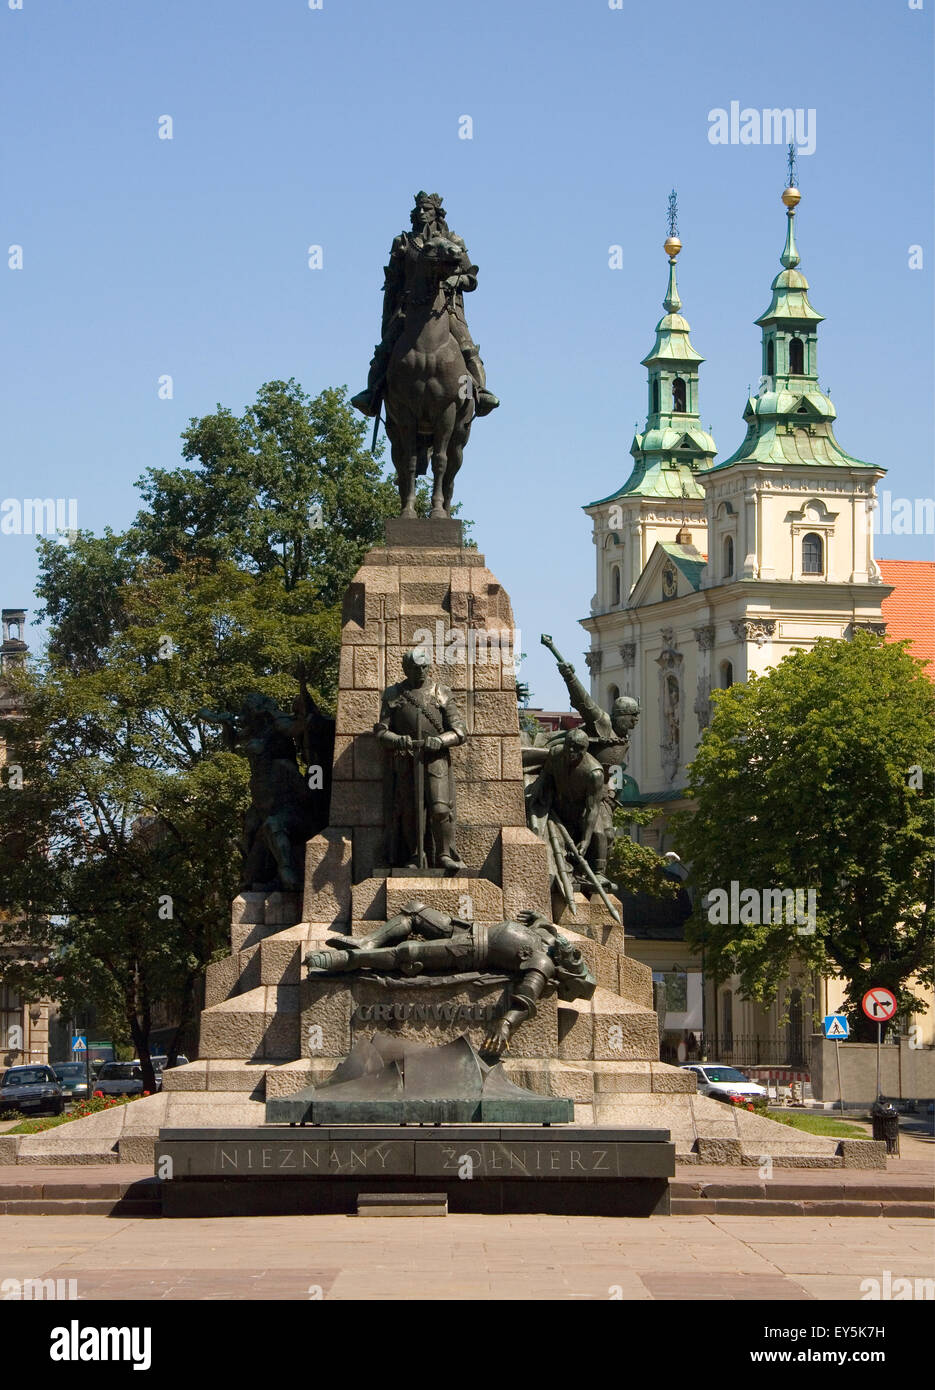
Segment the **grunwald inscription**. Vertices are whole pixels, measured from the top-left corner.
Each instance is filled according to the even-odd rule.
[[[497,1005],[469,1004],[398,1002],[383,1004],[363,1004],[358,1006],[353,1015],[353,1022],[359,1023],[401,1021],[421,1021],[445,1023],[472,1022],[489,1022],[497,1016]]]

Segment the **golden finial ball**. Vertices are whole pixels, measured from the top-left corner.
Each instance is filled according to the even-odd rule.
[[[789,209],[793,209],[797,206],[801,199],[801,194],[797,187],[792,186],[788,186],[780,196],[785,206]]]
[[[682,244],[680,240],[677,236],[672,235],[668,237],[664,243],[664,250],[671,259],[675,259],[682,248]]]

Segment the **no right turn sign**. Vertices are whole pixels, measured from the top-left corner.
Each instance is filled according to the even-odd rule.
[[[862,1001],[862,1009],[866,1016],[874,1022],[882,1023],[886,1022],[894,1016],[897,1008],[897,1000],[892,991],[885,987],[873,987],[864,994]]]

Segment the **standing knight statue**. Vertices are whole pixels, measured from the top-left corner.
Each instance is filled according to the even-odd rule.
[[[383,693],[379,720],[374,731],[387,756],[385,793],[386,852],[389,865],[417,870],[432,866],[454,873],[465,866],[454,844],[457,830],[455,788],[450,749],[463,743],[467,736],[466,726],[449,688],[430,678],[430,661],[424,649],[418,647],[403,656],[404,681],[388,687]]]

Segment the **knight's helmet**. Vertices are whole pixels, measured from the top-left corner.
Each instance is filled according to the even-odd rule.
[[[612,716],[616,714],[621,714],[639,716],[640,712],[640,704],[638,699],[630,696],[623,695],[617,697],[613,702],[611,712]]]
[[[563,936],[556,934],[554,941],[549,945],[549,953],[555,967],[556,992],[559,998],[565,1001],[592,998],[596,989],[596,979],[592,974],[579,948]]]

